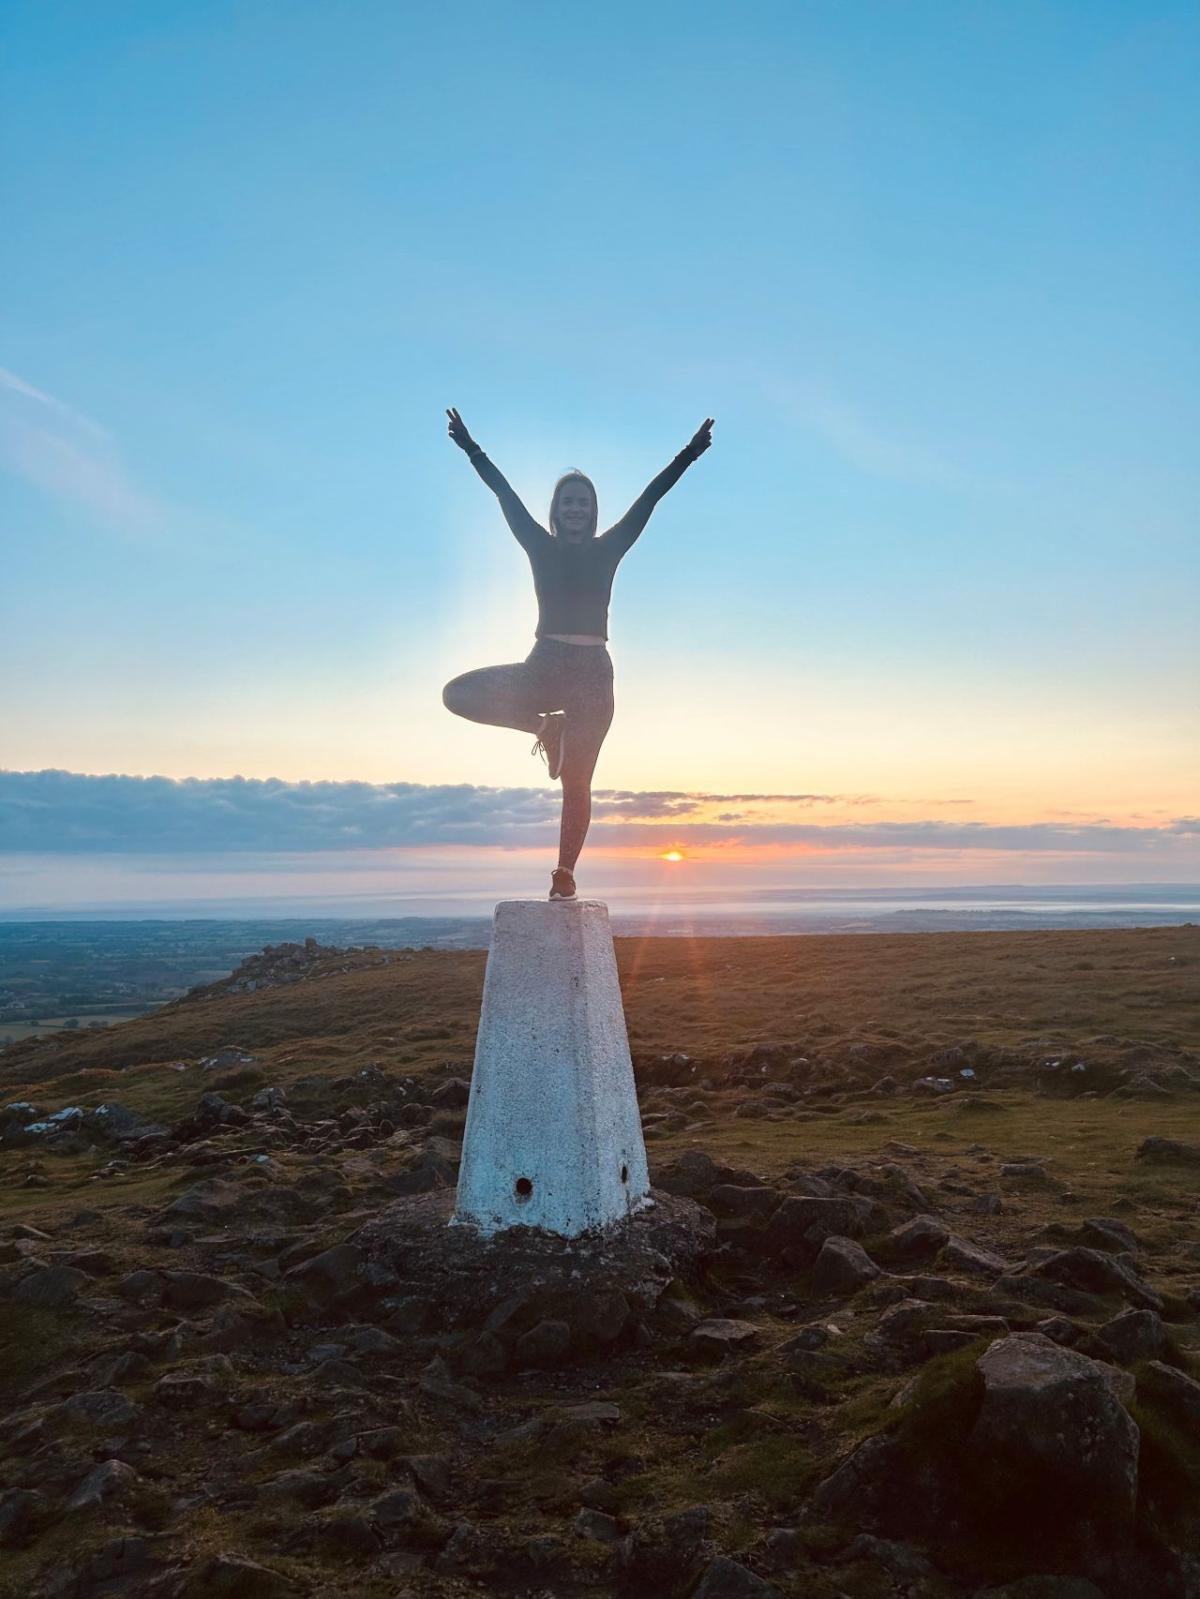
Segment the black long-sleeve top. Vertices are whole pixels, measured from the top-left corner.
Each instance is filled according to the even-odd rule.
[[[479,450],[471,459],[481,479],[496,493],[509,526],[529,557],[539,609],[536,637],[552,634],[585,634],[607,638],[607,618],[613,578],[619,562],[643,530],[658,500],[673,486],[696,457],[687,446],[650,483],[622,518],[604,533],[576,544],[554,537],[533,518],[497,467]]]

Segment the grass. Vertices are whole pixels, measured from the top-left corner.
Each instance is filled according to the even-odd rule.
[[[86,1330],[79,1322],[57,1313],[0,1299],[0,1402],[15,1405],[20,1397],[40,1378],[69,1356],[73,1348],[82,1342]]]

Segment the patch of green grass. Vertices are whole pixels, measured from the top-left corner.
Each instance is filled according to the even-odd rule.
[[[703,1479],[706,1492],[722,1497],[751,1492],[776,1510],[797,1504],[820,1476],[821,1463],[812,1453],[789,1434],[773,1434],[733,1444],[722,1450]]]
[[[885,1430],[894,1432],[901,1443],[919,1452],[939,1448],[966,1438],[977,1417],[984,1394],[984,1381],[978,1370],[978,1361],[993,1339],[988,1334],[961,1348],[930,1359],[918,1375],[912,1397],[885,1420]]]
[[[1142,1362],[1132,1368],[1138,1381],[1137,1396],[1127,1407],[1141,1434],[1138,1471],[1139,1513],[1175,1528],[1197,1519],[1197,1508],[1200,1504],[1200,1444],[1164,1393],[1156,1391],[1154,1375]]]
[[[46,1310],[9,1302],[0,1302],[0,1396],[15,1403],[23,1391],[68,1356],[78,1341],[79,1328],[62,1315]]]

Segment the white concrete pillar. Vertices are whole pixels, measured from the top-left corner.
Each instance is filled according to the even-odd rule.
[[[649,1192],[648,1172],[607,906],[595,900],[515,901],[498,903],[494,915],[453,1222],[473,1225],[488,1235],[511,1226],[531,1226],[569,1237],[615,1223],[641,1207]]]

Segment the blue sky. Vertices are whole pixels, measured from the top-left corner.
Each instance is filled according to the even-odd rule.
[[[536,788],[526,740],[447,717],[440,684],[466,667],[527,654],[535,616],[527,567],[486,492],[445,437],[444,407],[453,404],[539,515],[567,465],[591,472],[610,522],[710,414],[715,445],[663,503],[617,577],[611,626],[619,708],[596,781],[625,792],[827,796],[804,820],[834,831],[787,869],[869,871],[875,858],[855,832],[864,795],[879,822],[1172,829],[1197,806],[1197,147],[1200,20],[1190,4],[487,5],[65,5],[42,2],[7,10],[4,311],[0,330],[0,447],[5,535],[0,674],[20,687],[0,709],[0,762],[11,771],[421,785],[453,798],[463,785]],[[760,803],[733,824],[696,811],[696,871],[706,848],[777,849],[788,817]],[[1050,876],[1146,879],[1145,849],[1066,852]],[[997,881],[979,852],[941,850],[938,871]],[[1196,852],[1175,830],[1163,875],[1196,876]],[[921,878],[928,856],[889,861]]]

